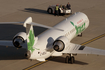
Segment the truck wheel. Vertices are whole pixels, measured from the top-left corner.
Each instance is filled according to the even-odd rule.
[[[50,8],[48,8],[47,12],[50,14],[52,14],[52,9]]]
[[[61,12],[59,8],[58,13],[60,16],[61,14]]]
[[[72,9],[71,12],[70,14],[72,14]]]

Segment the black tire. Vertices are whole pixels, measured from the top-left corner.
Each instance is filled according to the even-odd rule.
[[[50,14],[54,13],[53,12],[51,8],[48,8],[47,12]]]
[[[79,35],[77,36],[82,37],[82,33]]]
[[[59,8],[58,13],[58,15],[61,15],[61,12]]]
[[[82,38],[82,34],[81,32],[81,36]]]
[[[75,58],[73,56],[73,63],[75,63]]]
[[[72,57],[70,59],[71,64],[75,63],[75,59],[76,58]]]
[[[66,56],[65,61],[65,63],[69,63],[70,59],[69,61],[70,57],[68,56]]]
[[[70,14],[72,14],[72,9],[71,12]]]

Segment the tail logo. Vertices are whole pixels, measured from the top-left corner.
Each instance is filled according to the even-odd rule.
[[[28,39],[29,37],[29,42],[27,43],[28,45],[28,50],[31,50],[31,54],[35,49],[33,47],[35,41],[34,38],[34,32],[31,31],[33,30],[30,30],[29,35]]]

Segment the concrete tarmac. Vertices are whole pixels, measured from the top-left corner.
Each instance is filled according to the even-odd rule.
[[[26,18],[31,16],[33,19],[33,21],[38,23],[50,26],[53,26],[63,20],[67,18],[65,17],[71,16],[69,15],[61,16],[57,17],[53,15],[47,13],[46,11],[49,5],[64,4],[66,5],[69,1],[71,5],[73,13],[78,12],[83,12],[89,17],[90,23],[89,27],[83,32],[83,37],[77,37],[72,40],[73,43],[80,44],[105,33],[105,0],[55,0],[57,1],[51,0],[8,0],[10,1],[4,0],[0,0],[0,22],[11,22],[24,21]],[[75,56],[76,62],[73,64],[67,64],[65,63],[65,59],[66,55],[65,55],[61,57],[56,57],[53,59],[52,59],[45,63],[31,69],[32,70],[70,70],[105,70],[105,56],[87,55],[89,56],[83,55],[79,55]],[[13,47],[9,47],[7,48],[3,46],[0,46],[0,70],[21,70],[26,69],[26,68],[39,62],[40,61],[33,60],[35,61],[32,61],[25,59],[24,54],[27,51],[24,49],[17,49]],[[15,25],[0,25],[0,40],[12,40],[14,35],[18,33],[18,32],[22,32],[26,30],[25,29],[23,26]],[[96,48],[103,49],[105,50],[105,37],[103,37],[99,39],[86,45],[87,46]],[[45,28],[35,27],[34,28],[35,34],[36,36],[46,30]]]

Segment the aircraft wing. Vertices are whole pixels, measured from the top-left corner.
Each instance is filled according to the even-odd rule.
[[[63,53],[67,53],[78,54],[92,54],[101,55],[105,55],[105,50],[98,49],[90,47],[80,45],[71,43],[70,44],[67,48],[66,46],[65,51],[64,49]]]
[[[0,46],[13,47],[15,47],[12,42],[13,41],[4,40],[0,40]],[[24,47],[21,47],[26,49],[27,48],[27,44],[26,43],[22,45]]]

